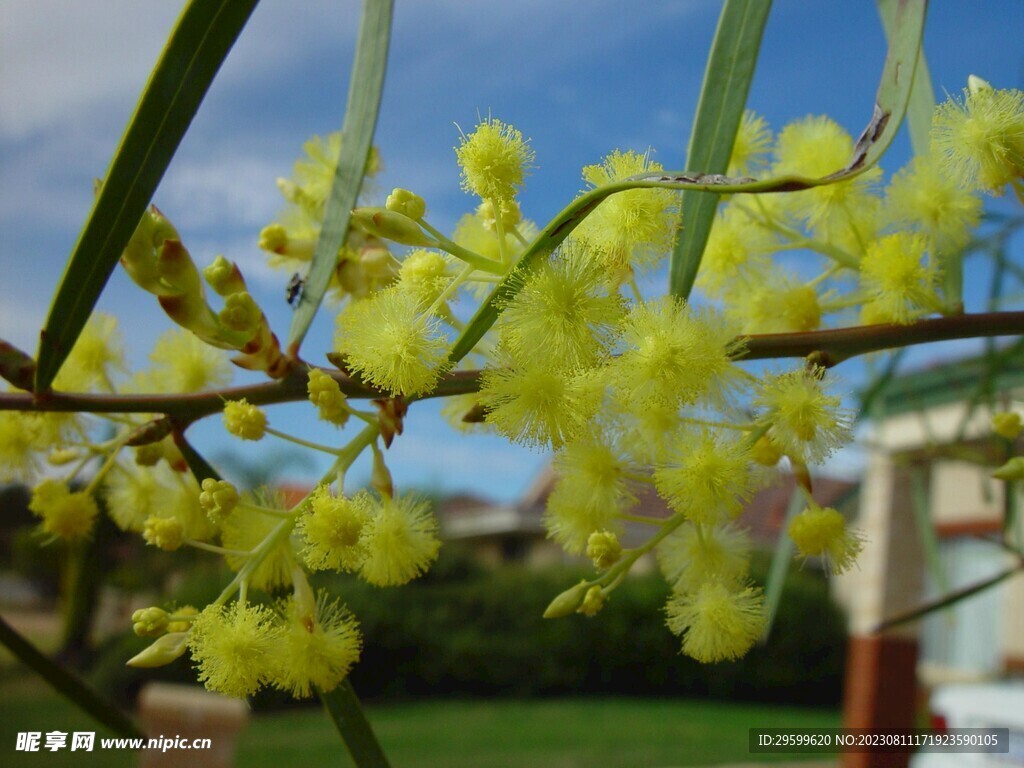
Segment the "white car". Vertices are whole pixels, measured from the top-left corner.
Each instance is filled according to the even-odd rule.
[[[931,727],[939,729],[982,728],[1007,728],[1009,732],[1009,749],[1008,753],[950,752],[920,752],[913,757],[911,763],[912,768],[1009,768],[1013,766],[1024,766],[1024,682],[944,685],[935,689],[930,699]]]

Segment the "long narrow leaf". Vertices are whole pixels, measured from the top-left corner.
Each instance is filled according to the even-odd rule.
[[[393,0],[364,0],[361,20],[342,130],[342,145],[325,211],[325,216],[308,276],[289,331],[287,352],[295,356],[323,300],[349,227],[350,213],[358,198],[370,152],[382,95],[390,37]]]
[[[923,155],[928,153],[931,120],[935,105],[934,91],[923,47],[919,53],[907,110],[907,121],[912,148],[915,155]],[[892,24],[897,8],[898,0],[878,0],[878,7],[887,36],[891,36]]]
[[[41,333],[35,388],[38,393],[48,389],[82,329],[202,101],[214,77],[251,14],[258,0],[194,0],[184,9],[153,72],[118,147],[90,215],[73,250]]]
[[[886,631],[895,627],[923,617],[937,611],[947,608],[972,596],[990,588],[1022,571],[1022,564],[1017,564],[989,578],[950,593],[936,600],[925,603],[915,608],[882,621],[878,626],[872,629],[872,634]]]
[[[925,470],[919,467],[912,470],[910,475],[912,499],[912,510],[925,557],[926,564],[938,591],[945,593],[949,591],[949,585],[945,570],[942,565],[938,536],[930,512],[930,505],[928,489],[925,482]]]
[[[318,692],[323,705],[343,739],[349,753],[358,768],[389,768],[389,763],[369,723],[366,718],[350,681],[346,678],[338,687],[329,692]]]
[[[741,121],[755,68],[763,32],[771,5],[768,0],[727,0],[723,7],[709,57],[687,152],[686,167],[710,173],[726,173],[736,134]],[[692,288],[713,222],[719,195],[688,191],[682,193],[680,204],[680,229],[670,261],[670,290],[676,296],[687,298]]]
[[[763,644],[768,640],[781,599],[786,579],[793,556],[794,545],[787,532],[792,518],[799,513],[804,505],[804,499],[798,487],[794,484],[792,495],[788,504],[781,532],[777,540],[765,586],[765,603],[766,623],[760,640]]]
[[[140,738],[144,736],[130,718],[101,697],[78,677],[46,656],[0,617],[0,643],[24,664],[35,672],[67,700],[114,733],[125,738]]]

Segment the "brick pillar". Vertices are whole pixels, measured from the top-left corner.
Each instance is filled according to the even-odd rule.
[[[851,637],[848,649],[845,683],[843,726],[851,728],[866,728],[874,730],[914,727],[917,692],[916,669],[918,641],[905,637],[874,635]],[[865,753],[845,753],[842,762],[843,768],[906,768],[910,754],[875,754]]]
[[[848,648],[844,700],[844,726],[854,728],[909,728],[915,725],[917,694],[916,667],[918,651],[918,624],[910,623],[882,635],[873,631],[883,619],[897,614],[919,604],[923,590],[923,557],[913,512],[909,469],[895,465],[888,453],[876,449],[869,456],[862,488],[861,508],[858,524],[867,539],[857,567],[837,586],[849,598],[851,639]],[[842,768],[904,768],[908,764],[909,754],[850,753],[843,755]]]

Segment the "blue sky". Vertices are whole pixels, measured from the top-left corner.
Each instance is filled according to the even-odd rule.
[[[460,191],[452,147],[479,114],[489,113],[520,128],[532,141],[538,162],[521,199],[526,215],[543,223],[581,190],[580,169],[614,149],[655,150],[655,158],[668,168],[680,168],[720,3],[658,0],[630,4],[609,0],[580,3],[397,0],[389,71],[376,141],[386,165],[378,188],[407,187],[426,197],[434,224],[448,229],[475,202]],[[7,0],[0,7],[0,270],[0,337],[32,352],[62,267],[90,208],[92,180],[102,175],[178,10],[172,2],[125,0],[84,3],[50,0]],[[155,197],[201,264],[220,252],[239,263],[275,327],[283,335],[291,318],[283,294],[288,275],[269,270],[256,245],[258,232],[282,206],[273,179],[287,176],[305,138],[340,127],[359,11],[357,2],[263,0],[227,61]],[[856,135],[869,118],[886,45],[874,4],[776,0],[767,29],[749,104],[776,128],[808,114],[829,114]],[[454,438],[432,406],[416,407],[389,460],[399,484],[471,490],[507,500],[519,494],[547,459],[493,437]],[[937,93],[958,92],[973,72],[1002,87],[1020,87],[1024,68],[1019,42],[1024,26],[1024,5],[1016,0],[947,0],[932,6],[924,41]],[[152,342],[171,322],[118,271],[101,299],[100,309],[119,315],[132,359],[141,365]],[[270,411],[273,425],[327,440],[306,409],[287,406]],[[306,343],[305,355],[316,363],[329,347],[332,322],[325,312]],[[213,422],[195,427],[194,439],[213,456],[231,446]],[[891,171],[906,162],[909,144],[902,135],[881,165]],[[920,364],[951,352],[938,344],[914,354]],[[853,386],[862,368],[840,369]],[[972,287],[984,276],[968,274]]]

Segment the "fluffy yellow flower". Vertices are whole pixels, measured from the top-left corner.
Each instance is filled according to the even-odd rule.
[[[406,255],[401,264],[399,275],[403,288],[416,295],[423,306],[430,306],[451,282],[452,277],[449,273],[449,263],[445,256],[436,251],[418,249]]]
[[[102,313],[94,313],[88,320],[54,382],[55,389],[70,391],[84,391],[97,390],[109,392],[113,389],[112,375],[126,368],[122,340],[116,317]]]
[[[499,357],[494,368],[486,368],[483,373],[479,401],[485,410],[487,422],[509,439],[529,446],[548,447],[557,450],[581,433],[600,405],[602,393],[589,372],[582,372],[570,378],[565,372],[553,371],[545,365],[532,362],[520,363],[507,354]]]
[[[283,627],[280,637],[279,666],[269,677],[273,685],[297,698],[307,698],[316,690],[329,693],[343,680],[359,657],[362,643],[357,621],[345,608],[335,601],[328,601],[324,595],[320,595],[313,616],[304,615],[294,599],[288,599],[281,609]]]
[[[519,130],[494,118],[490,118],[477,125],[476,129],[469,135],[462,134],[459,146],[455,148],[458,163],[462,171],[462,188],[486,200],[505,201],[512,200],[522,185],[535,157],[534,153]]]
[[[766,378],[755,404],[765,409],[760,423],[769,427],[768,435],[783,453],[808,463],[819,463],[850,438],[851,414],[841,406],[841,398],[828,393],[826,386],[827,373],[821,368],[803,369]]]
[[[221,533],[221,542],[226,549],[242,552],[249,552],[259,545],[283,523],[281,518],[263,513],[252,507],[242,504],[224,521]],[[278,540],[276,545],[250,574],[249,581],[251,586],[268,592],[292,584],[292,569],[296,566],[296,557],[290,541],[285,538]],[[228,554],[225,559],[230,568],[237,572],[250,560],[247,556]],[[271,508],[280,508],[280,503],[275,498],[263,498],[263,504]]]
[[[778,202],[811,228],[818,236],[855,250],[857,242],[869,238],[878,224],[873,220],[880,209],[879,201],[871,194],[873,186],[882,173],[875,167],[851,179],[781,196]],[[788,124],[778,135],[775,150],[776,161],[773,167],[773,174],[784,175],[793,174],[813,178],[825,177],[845,167],[852,157],[853,141],[847,132],[827,116],[811,117]]]
[[[633,401],[675,405],[694,403],[713,387],[723,393],[729,389],[735,370],[730,358],[737,350],[732,330],[715,314],[694,314],[683,301],[668,295],[660,300],[635,305],[622,323],[622,338],[626,348],[609,366],[610,381],[620,397]]]
[[[440,547],[440,542],[437,537],[437,522],[425,501],[417,501],[411,497],[391,498],[383,497],[365,528],[365,540],[367,555],[360,568],[360,574],[365,581],[377,586],[400,586],[424,573],[436,558]]]
[[[870,306],[870,319],[874,322],[889,322],[907,324],[920,316],[937,310],[941,303],[936,291],[937,276],[925,254],[927,243],[922,235],[900,232],[874,241],[869,245],[860,265],[860,280]]]
[[[725,314],[739,325],[743,334],[804,332],[815,330],[821,325],[822,310],[818,293],[812,285],[802,284],[791,276],[771,269],[765,272],[757,283],[735,292],[730,292],[730,300],[726,307]]]
[[[686,523],[671,534],[656,548],[658,563],[667,581],[676,593],[693,593],[705,582],[714,581],[730,586],[740,586],[746,577],[749,564],[751,543],[748,535],[742,530],[730,525],[714,527]]]
[[[337,351],[345,357],[349,367],[372,385],[392,394],[415,395],[432,389],[446,366],[447,341],[442,334],[437,320],[425,314],[419,299],[415,294],[392,287],[378,292],[370,298],[350,304],[338,318]]]
[[[271,610],[263,606],[237,602],[228,608],[215,605],[208,606],[195,617],[188,640],[192,658],[198,668],[198,678],[209,690],[233,697],[242,697],[254,694],[268,681],[280,664],[280,646],[282,629]]]
[[[756,588],[731,589],[719,582],[712,581],[704,584],[696,591],[671,597],[666,607],[668,627],[676,634],[682,636],[682,652],[704,664],[739,658],[746,654],[763,631],[765,620],[763,594]]]
[[[227,360],[224,351],[210,346],[188,331],[180,329],[166,331],[158,338],[149,357],[153,364],[151,368],[138,377],[135,386],[139,391],[178,393],[196,392],[211,388],[224,386],[232,380],[232,369]]]
[[[788,527],[789,535],[803,557],[824,557],[831,571],[836,575],[845,571],[853,564],[863,545],[863,537],[858,532],[849,530],[843,515],[833,508],[824,508],[814,505],[792,519]]]
[[[552,369],[563,370],[593,366],[600,360],[622,316],[623,303],[618,293],[609,293],[605,286],[604,276],[588,262],[578,247],[568,247],[558,252],[528,275],[515,295],[503,308],[499,326],[501,342],[517,360],[529,360]]]
[[[34,488],[28,508],[42,519],[41,530],[47,534],[70,540],[83,538],[91,531],[93,523],[99,511],[95,501],[88,492],[71,492],[67,485],[62,481],[47,479]]]
[[[735,138],[728,166],[728,175],[735,176],[749,174],[763,165],[770,151],[773,136],[766,120],[751,110],[745,110],[743,117]]]
[[[931,238],[937,251],[947,254],[958,251],[969,241],[972,231],[979,225],[982,206],[980,198],[958,185],[955,177],[941,171],[935,159],[929,156],[918,156],[893,178],[887,191],[885,213],[897,225],[914,227]]]
[[[361,566],[367,555],[367,549],[363,534],[372,514],[372,498],[363,490],[352,497],[334,496],[326,485],[321,485],[312,493],[308,510],[299,518],[296,529],[306,543],[300,553],[308,567],[314,570],[332,569],[336,570],[355,571]]]
[[[550,536],[571,553],[582,553],[592,533],[603,530],[619,531],[622,526],[614,517],[635,502],[625,477],[628,466],[617,447],[592,431],[570,444],[554,459],[554,467],[558,478],[548,499],[544,522]]]
[[[619,283],[628,278],[634,265],[647,265],[667,254],[671,247],[674,235],[677,195],[671,191],[655,189],[635,189],[617,193],[605,199],[575,230],[574,237],[582,241],[594,253],[600,255],[601,261],[612,279]],[[623,152],[616,150],[610,154],[599,164],[587,166],[583,169],[583,179],[593,188],[604,186],[638,174],[661,171],[663,166],[649,159],[649,153]]]
[[[960,100],[950,99],[937,107],[933,115],[930,138],[932,154],[937,157],[941,171],[968,189],[983,189],[999,195],[1005,185],[1021,178],[1024,173],[1024,93],[1018,90],[993,89],[988,83],[972,77]]]
[[[732,289],[744,292],[748,286],[759,282],[758,277],[770,264],[767,255],[776,249],[778,244],[777,238],[735,205],[727,205],[715,219],[706,246],[696,284],[709,296],[721,298]]]
[[[38,456],[36,452],[36,444],[39,433],[39,421],[34,414],[12,411],[0,411],[0,482],[31,479],[38,471]]]
[[[738,513],[750,492],[751,477],[748,452],[740,441],[705,430],[695,433],[684,433],[678,437],[661,465],[654,472],[655,487],[675,511],[682,513],[692,522],[715,525]]]

